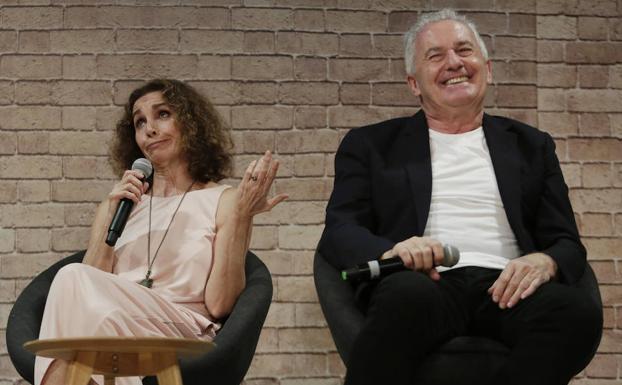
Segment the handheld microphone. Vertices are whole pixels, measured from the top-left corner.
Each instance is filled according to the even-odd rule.
[[[342,271],[341,276],[343,280],[370,280],[375,279],[400,271],[407,270],[400,257],[392,257],[381,260],[373,260],[363,264],[360,264],[355,267]],[[460,256],[460,252],[455,246],[449,245],[443,245],[444,258],[440,265],[450,267],[458,263]]]
[[[114,246],[121,235],[133,206],[133,201],[127,198],[120,199],[120,201],[109,228],[107,237],[105,241],[109,246]],[[153,170],[150,161],[144,158],[138,158],[132,165],[132,170],[136,170],[141,172],[144,175],[143,180],[148,178],[151,174]]]

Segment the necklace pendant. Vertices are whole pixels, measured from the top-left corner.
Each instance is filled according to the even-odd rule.
[[[153,279],[149,278],[145,278],[139,282],[139,284],[148,288],[152,288],[153,284]]]

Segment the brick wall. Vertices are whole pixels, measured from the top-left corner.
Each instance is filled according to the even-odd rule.
[[[605,330],[598,356],[572,384],[591,385],[620,384],[622,364],[622,236],[622,0],[457,0],[35,0],[1,0],[0,13],[0,327],[3,333],[12,303],[31,277],[55,260],[85,247],[94,209],[115,180],[106,162],[108,138],[129,91],[146,78],[171,77],[187,81],[210,96],[234,129],[237,171],[266,149],[272,149],[284,163],[275,190],[288,192],[292,197],[269,214],[257,218],[252,247],[268,265],[274,277],[274,299],[255,358],[245,382],[249,385],[335,385],[344,373],[317,302],[312,279],[312,255],[322,228],[324,206],[332,188],[333,156],[342,135],[353,127],[415,112],[417,103],[405,89],[400,36],[421,11],[452,5],[467,12],[478,24],[492,55],[495,82],[486,101],[488,111],[518,118],[550,132],[555,138],[583,238],[588,249],[590,262],[599,277],[605,308]],[[2,340],[0,344],[0,385],[18,382]]]

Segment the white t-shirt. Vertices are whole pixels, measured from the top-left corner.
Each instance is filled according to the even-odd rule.
[[[503,269],[509,260],[520,256],[520,251],[514,234],[509,224],[500,195],[492,163],[482,127],[460,134],[445,134],[429,129],[432,170],[432,192],[430,210],[424,235],[438,240],[442,243],[456,246],[460,251],[460,262],[452,268],[472,266]],[[438,267],[438,271],[445,271],[450,268]]]

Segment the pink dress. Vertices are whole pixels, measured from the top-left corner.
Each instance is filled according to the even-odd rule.
[[[220,326],[210,315],[204,303],[205,288],[212,266],[216,211],[221,193],[230,186],[221,185],[211,188],[192,191],[187,194],[178,211],[162,244],[152,268],[153,287],[149,289],[138,284],[145,276],[147,268],[147,247],[149,204],[150,196],[144,195],[140,203],[133,209],[125,228],[115,247],[114,273],[105,272],[85,264],[71,264],[60,269],[51,285],[42,321],[39,339],[90,336],[149,336],[212,339]],[[168,197],[154,197],[152,204],[151,259],[157,249],[182,195]],[[39,385],[52,360],[37,356],[35,364],[35,385]],[[117,378],[117,384],[142,384],[139,377]],[[96,382],[103,384],[102,376],[93,376]]]

